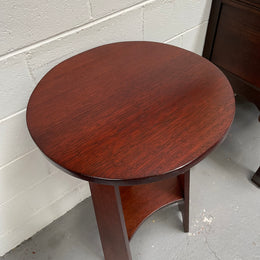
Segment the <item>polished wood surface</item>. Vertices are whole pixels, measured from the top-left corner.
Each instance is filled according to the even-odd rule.
[[[119,187],[117,186],[98,184],[94,183],[90,183],[90,187],[95,211],[96,218],[98,226],[103,249],[104,255],[106,260],[132,260],[131,256],[128,237],[121,203]]]
[[[131,255],[129,247],[129,241],[132,237],[138,228],[146,218],[156,211],[163,207],[178,202],[183,218],[184,232],[189,232],[189,200],[190,178],[190,171],[187,171],[186,173],[156,182],[130,186],[108,185],[90,182],[90,186],[95,212],[97,222],[104,254],[106,260],[114,260],[118,259],[131,260]]]
[[[155,181],[185,172],[202,159],[222,140],[232,122],[234,114],[234,102],[233,93],[229,83],[221,71],[208,61],[200,56],[176,47],[164,44],[151,42],[125,42],[101,46],[80,54],[65,61],[55,67],[39,82],[30,99],[27,111],[27,122],[29,130],[35,142],[45,155],[68,172],[80,178],[99,183],[129,185]]]
[[[236,94],[243,96],[256,105],[260,112],[260,76],[259,72],[260,66],[260,4],[259,0],[213,0],[203,55],[205,57],[217,65],[225,74],[228,78]],[[258,180],[259,170],[253,178],[253,181]],[[258,119],[260,122],[260,115]]]
[[[222,72],[209,62],[197,55],[170,45],[150,42],[125,42],[102,46],[83,53],[63,62],[50,71],[40,82],[31,96],[27,111],[27,124],[34,141],[48,158],[69,173],[89,181],[98,226],[104,254],[106,260],[130,260],[129,240],[143,221],[155,211],[174,202],[178,202],[182,211],[184,231],[189,232],[189,204],[190,168],[206,156],[225,136],[234,116],[234,99],[232,89]]]
[[[189,209],[190,191],[190,170],[184,174],[178,175],[179,182],[181,183],[180,187],[182,188],[183,194],[183,202],[179,203],[179,208],[182,214],[184,232],[189,232]]]
[[[154,212],[167,205],[177,202],[183,201],[184,196],[183,191],[177,177],[172,177],[172,178],[156,182],[145,184],[130,186],[121,186],[120,189],[122,205],[125,218],[125,221],[129,239],[131,238],[141,223],[149,216]]]
[[[260,187],[260,166],[252,178],[252,181],[259,187]]]
[[[257,87],[260,88],[260,79],[259,75],[260,63],[260,10],[248,7],[240,4],[234,5],[234,1],[233,4],[223,4],[221,11],[214,43],[214,49],[212,53],[211,60],[213,63],[236,75],[239,75],[240,78]]]
[[[236,93],[245,97],[250,101],[256,104],[260,111],[260,78],[259,74],[260,62],[260,5],[259,1],[247,0],[213,0],[203,55],[205,57],[217,65],[226,75],[230,81],[233,88]]]

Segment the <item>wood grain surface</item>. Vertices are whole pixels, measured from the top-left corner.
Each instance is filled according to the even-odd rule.
[[[204,48],[203,55],[205,57],[217,65],[225,74],[229,80],[235,93],[244,97],[249,101],[254,103],[260,112],[260,78],[259,74],[260,62],[260,0],[213,0]],[[252,179],[255,183],[257,179],[260,186],[259,170],[255,174]],[[260,122],[260,114],[258,119]]]
[[[40,149],[48,158],[68,172],[80,178],[99,183],[129,185],[140,183],[150,182],[182,173],[202,159],[223,139],[232,122],[235,110],[233,92],[228,81],[220,70],[207,60],[195,54],[173,46],[152,42],[123,42],[101,46],[72,57],[53,68],[39,83],[32,94],[28,104],[27,115],[27,124],[32,137]]]
[[[121,198],[125,221],[126,226],[129,240],[138,228],[146,218],[156,211],[163,207],[176,202],[183,201],[184,193],[178,180],[178,177],[175,177],[168,179],[151,183],[131,186],[121,186],[120,189]]]
[[[258,9],[253,6],[245,6],[238,1],[229,1],[222,3],[221,11],[218,22],[218,26],[215,35],[214,46],[210,60],[217,65],[246,81],[257,88],[260,88],[260,79],[259,75],[260,63],[260,9]]]
[[[94,183],[90,183],[90,186],[95,213],[98,226],[105,259],[108,260],[130,260],[132,259],[130,250],[128,237],[123,212],[120,196],[119,186],[115,185],[116,186],[109,185],[105,185]]]
[[[189,232],[189,210],[190,192],[190,170],[185,173],[186,174],[181,174],[176,177],[178,178],[181,185],[179,186],[181,186],[183,193],[183,202],[181,203],[179,203],[179,208],[182,214],[184,232]]]

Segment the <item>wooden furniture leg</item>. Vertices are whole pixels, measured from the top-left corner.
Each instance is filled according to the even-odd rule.
[[[131,256],[128,237],[123,213],[120,195],[119,188],[118,186],[98,184],[94,183],[90,183],[90,187],[97,221],[99,232],[104,254],[106,260],[132,260]]]
[[[260,166],[252,178],[252,181],[259,187],[260,187]]]
[[[190,187],[190,171],[187,171],[187,172],[178,176],[180,182],[183,189],[183,193],[184,201],[180,203],[179,204],[179,208],[182,214],[183,222],[184,232],[189,232],[189,213]]]

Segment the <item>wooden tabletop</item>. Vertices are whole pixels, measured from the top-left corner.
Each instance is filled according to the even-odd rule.
[[[233,92],[228,81],[219,69],[207,60],[195,54],[173,46],[154,42],[123,42],[101,46],[85,52],[71,58],[54,67],[39,83],[32,94],[28,104],[27,115],[27,124],[32,137],[42,152],[52,161],[70,173],[80,178],[91,181],[109,184],[117,183],[122,185],[149,182],[184,172],[205,157],[224,137],[233,120],[235,108]]]

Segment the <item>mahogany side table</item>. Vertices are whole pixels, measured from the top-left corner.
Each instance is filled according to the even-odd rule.
[[[207,60],[195,54],[173,46],[152,42],[123,42],[101,46],[75,56],[59,64],[46,74],[34,90],[28,103],[27,116],[28,128],[33,139],[43,153],[55,164],[70,174],[89,182],[104,255],[107,260],[130,260],[129,240],[143,220],[158,209],[171,203],[178,202],[183,215],[184,232],[189,231],[189,200],[190,168],[204,158],[225,136],[233,120],[235,108],[233,92],[229,83],[221,71]]]

